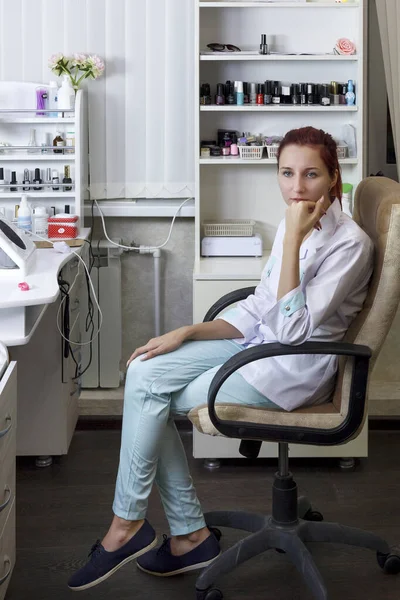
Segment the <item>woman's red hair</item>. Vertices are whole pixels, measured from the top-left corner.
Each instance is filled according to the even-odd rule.
[[[339,199],[341,204],[342,190],[342,185],[341,172],[337,154],[337,144],[330,134],[310,126],[290,130],[284,137],[279,146],[277,157],[279,169],[279,162],[282,151],[285,147],[291,145],[315,147],[319,149],[321,158],[326,166],[331,178],[333,179],[337,170],[337,181],[331,192],[332,196]]]

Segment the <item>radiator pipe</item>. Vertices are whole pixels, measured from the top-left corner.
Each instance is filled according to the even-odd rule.
[[[154,317],[155,337],[161,335],[160,320],[160,267],[161,249],[155,249],[152,253],[154,262]]]

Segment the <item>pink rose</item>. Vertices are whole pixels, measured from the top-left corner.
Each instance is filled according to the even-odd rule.
[[[335,52],[342,55],[351,55],[355,54],[356,50],[355,44],[353,42],[346,38],[340,38],[336,43],[335,48]]]

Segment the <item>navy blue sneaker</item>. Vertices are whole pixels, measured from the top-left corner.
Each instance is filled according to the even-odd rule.
[[[88,589],[100,583],[109,577],[121,567],[130,561],[135,559],[153,548],[157,545],[157,538],[154,529],[146,519],[145,522],[136,534],[123,546],[117,550],[110,552],[106,551],[98,539],[94,544],[89,555],[90,559],[86,564],[72,576],[68,582],[68,586],[75,591],[80,591]]]
[[[219,543],[214,534],[212,532],[209,537],[198,546],[189,552],[177,557],[171,553],[170,544],[170,539],[164,534],[163,538],[164,540],[161,546],[141,556],[137,561],[138,568],[145,572],[158,576],[164,577],[176,575],[190,571],[207,567],[210,564],[221,554]]]

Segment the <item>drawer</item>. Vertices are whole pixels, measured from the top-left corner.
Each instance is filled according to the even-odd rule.
[[[9,511],[15,497],[15,482],[16,462],[15,458],[16,454],[16,433],[14,428],[12,435],[6,454],[0,457],[0,532],[3,530]]]
[[[0,462],[6,453],[13,436],[15,441],[17,403],[17,369],[16,362],[11,362],[0,381]]]
[[[7,588],[11,578],[12,571],[15,565],[16,534],[15,527],[15,502],[14,500],[8,513],[8,517],[0,537],[0,600],[4,600]]]

